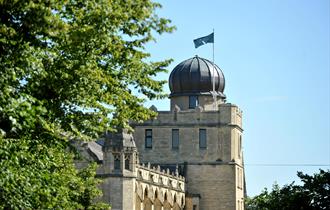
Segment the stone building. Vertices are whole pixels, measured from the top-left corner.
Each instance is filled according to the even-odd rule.
[[[102,187],[104,201],[111,202],[113,210],[158,210],[176,209],[195,210],[243,210],[245,191],[244,167],[242,149],[242,111],[235,105],[227,102],[224,93],[225,81],[223,73],[219,67],[206,59],[195,56],[178,64],[171,73],[169,79],[171,107],[169,111],[158,111],[153,105],[151,109],[158,112],[157,118],[141,123],[132,123],[134,134],[129,134],[124,131],[114,134],[110,134],[106,137],[100,154],[100,148],[92,143],[87,144],[86,148],[93,157],[101,163],[98,173],[104,180]]]

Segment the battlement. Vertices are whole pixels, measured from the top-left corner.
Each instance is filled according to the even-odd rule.
[[[170,173],[169,169],[165,170],[161,170],[159,166],[155,167],[151,167],[150,163],[146,164],[148,165],[141,164],[143,165],[137,165],[137,179],[144,182],[151,183],[157,185],[161,187],[172,189],[180,192],[184,192],[185,188],[185,178],[180,175],[179,174],[177,169],[175,173]]]

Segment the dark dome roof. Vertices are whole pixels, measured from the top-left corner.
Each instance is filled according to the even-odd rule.
[[[182,62],[175,67],[171,73],[169,79],[169,85],[171,92],[170,96],[191,95],[211,95],[211,91],[213,90],[213,73],[212,71],[213,67],[212,62],[206,59],[196,56]],[[215,75],[215,90],[217,95],[225,99],[225,95],[223,93],[225,85],[225,79],[223,73],[220,68],[216,65],[214,65],[216,70]]]

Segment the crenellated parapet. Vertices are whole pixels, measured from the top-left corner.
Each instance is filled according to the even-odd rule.
[[[155,205],[160,205],[164,207],[168,206],[174,209],[182,209],[185,204],[185,180],[177,171],[171,174],[169,170],[161,170],[159,166],[155,167],[151,167],[150,162],[146,165],[142,164],[137,166],[136,191],[137,199],[146,205],[148,200]]]
[[[180,175],[179,175],[178,171],[172,173],[168,170],[170,169],[165,170],[161,170],[159,166],[155,167],[151,167],[150,162],[146,165],[142,164],[137,166],[137,180],[147,183],[151,183],[159,186],[162,187],[179,191],[184,192],[185,187],[184,189],[185,178]]]

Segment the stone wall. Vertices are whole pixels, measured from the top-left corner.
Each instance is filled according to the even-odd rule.
[[[160,208],[166,206],[170,208],[180,210],[184,208],[185,202],[185,179],[177,173],[172,175],[169,171],[160,170],[160,167],[151,167],[149,163],[148,165],[136,165],[134,176],[127,176],[116,173],[117,174],[103,174],[99,175],[103,180],[101,187],[103,194],[103,201],[112,204],[112,210],[148,210]]]
[[[134,136],[140,155],[141,162],[164,163],[169,163],[198,162],[221,161],[228,162],[234,160],[238,163],[241,159],[241,155],[237,154],[242,150],[239,147],[239,139],[242,134],[241,121],[241,111],[235,105],[229,104],[221,104],[219,111],[203,111],[193,110],[174,112],[159,112],[157,119],[151,120],[141,124],[132,124],[135,128]],[[199,133],[200,129],[206,129],[207,137],[207,147],[203,149],[199,147]],[[152,148],[145,148],[145,129],[152,129]],[[172,148],[172,129],[179,129],[179,148]]]
[[[103,194],[102,201],[106,202],[111,204],[111,210],[127,210],[132,209],[134,210],[135,206],[134,201],[135,200],[134,193],[134,187],[135,179],[133,178],[127,177],[111,176],[107,176],[109,177],[104,177],[102,181],[101,187]]]
[[[160,167],[154,168],[150,167],[150,164],[146,166],[138,166],[137,172],[136,187],[136,192],[143,204],[147,200],[150,200],[154,208],[158,200],[159,207],[163,207],[167,204],[172,208],[176,208],[183,209],[185,202],[185,179],[177,173],[172,175],[169,171],[160,170]]]
[[[210,210],[214,209],[221,210],[232,210],[236,209],[236,195],[235,164],[212,165],[208,164],[198,165],[194,165],[190,164],[187,168],[187,174],[186,178],[187,184],[187,192],[194,194],[199,194],[201,198],[200,201],[200,209]]]
[[[133,134],[135,141],[129,135],[123,134],[117,136],[117,143],[123,142],[121,146],[111,143],[111,139],[106,140],[103,149],[102,163],[98,171],[98,176],[102,178],[103,182],[100,186],[103,192],[102,200],[111,204],[113,210],[183,210],[194,210],[214,210],[244,210],[244,173],[242,149],[242,112],[238,107],[232,104],[221,104],[217,111],[205,111],[199,107],[193,110],[187,110],[181,111],[177,109],[173,111],[159,112],[157,119],[147,121],[141,124],[132,124],[135,129]],[[100,160],[97,156],[88,152],[91,147],[86,147],[83,151],[84,156],[89,156],[77,165],[82,166],[91,161]],[[178,167],[176,171],[162,170],[158,167],[151,167],[156,164],[171,166],[179,165],[181,173],[186,177],[180,177]],[[145,129],[152,129],[152,148],[145,148]],[[179,148],[172,148],[172,129],[179,129]],[[206,148],[200,148],[199,136],[201,128],[206,130]],[[114,169],[115,156],[120,160],[120,168]],[[129,167],[124,166],[129,157]]]
[[[205,111],[199,107],[193,110],[183,110],[175,109],[171,111],[161,112],[160,111],[157,118],[140,124],[133,124],[135,131],[133,135],[140,155],[140,162],[148,162],[165,165],[174,164],[185,165],[186,193],[200,196],[200,200],[196,196],[187,199],[188,205],[185,209],[190,210],[193,206],[193,200],[199,200],[199,205],[197,208],[205,210],[221,209],[226,210],[239,210],[244,209],[242,204],[244,196],[244,186],[237,184],[243,182],[244,174],[241,144],[242,146],[242,112],[238,107],[232,104],[220,104],[218,111]],[[172,129],[179,129],[179,148],[172,148]],[[200,148],[199,139],[200,129],[206,129],[207,148]],[[145,135],[146,129],[152,129],[152,148],[145,148]]]

